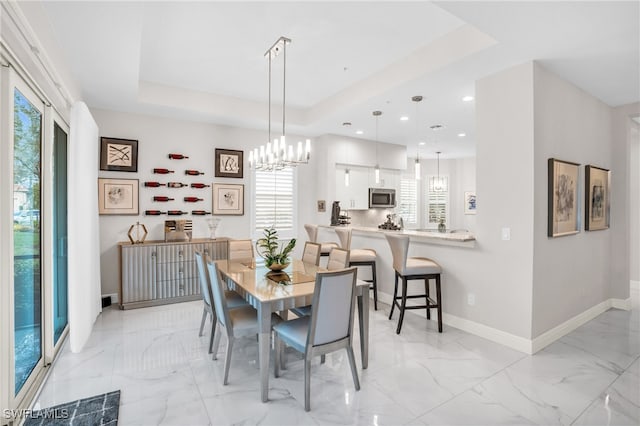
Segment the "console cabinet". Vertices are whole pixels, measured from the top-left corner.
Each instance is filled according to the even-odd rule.
[[[200,299],[201,295],[197,269],[195,261],[195,251],[199,251],[207,255],[214,260],[227,259],[227,238],[219,238],[214,240],[206,239],[195,239],[189,242],[174,242],[152,241],[141,244],[119,243],[120,271],[119,305],[121,309],[144,307]]]

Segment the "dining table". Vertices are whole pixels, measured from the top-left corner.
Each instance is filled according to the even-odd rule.
[[[271,271],[262,262],[258,262],[254,259],[235,259],[233,260],[219,260],[215,261],[220,272],[230,289],[234,290],[247,300],[258,312],[259,332],[259,361],[261,396],[262,402],[268,402],[268,391],[271,339],[271,313],[280,312],[282,316],[286,318],[288,310],[293,308],[311,305],[315,286],[316,274],[327,269],[295,259],[283,271]],[[357,280],[356,289],[362,369],[368,368],[369,326],[369,283],[362,280]]]

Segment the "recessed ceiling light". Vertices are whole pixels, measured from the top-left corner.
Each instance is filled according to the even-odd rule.
[[[407,116],[401,116],[400,119],[402,121],[408,121],[409,119],[409,117]]]
[[[466,133],[462,132],[460,133],[458,133],[458,137],[465,137],[466,135]]]
[[[425,146],[425,142],[419,142],[419,145],[423,146],[424,144]]]
[[[462,101],[466,102],[470,102],[474,100],[474,97],[472,96],[467,95],[462,98]]]
[[[363,135],[361,134],[365,133],[361,130],[357,130],[355,133],[359,135]]]

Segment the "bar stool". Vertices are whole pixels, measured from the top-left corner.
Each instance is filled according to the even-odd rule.
[[[363,280],[371,283],[370,289],[373,289],[374,301],[374,309],[377,310],[378,294],[377,289],[376,266],[376,262],[377,254],[375,250],[371,249],[350,249],[352,233],[351,228],[335,228],[335,231],[341,243],[342,248],[350,251],[350,259],[349,266],[370,266],[372,279],[370,280]]]
[[[384,234],[391,248],[395,273],[394,292],[389,320],[391,319],[396,305],[400,311],[400,315],[397,328],[396,333],[400,334],[405,311],[408,309],[426,309],[427,319],[430,319],[430,308],[437,308],[438,318],[438,331],[442,333],[442,315],[441,282],[440,278],[441,268],[436,262],[428,258],[414,257],[408,257],[409,237],[402,235],[396,235]],[[425,294],[407,296],[407,280],[424,280],[425,288]],[[407,299],[424,297],[426,300],[426,304],[417,306],[406,306]],[[429,279],[435,279],[436,289],[436,301],[430,298],[429,293]],[[402,295],[397,297],[398,277],[402,278]],[[397,300],[401,300],[400,305]]]
[[[318,225],[306,224],[304,226],[307,233],[310,241],[315,243],[319,243],[321,246],[321,256],[329,256],[329,254],[333,248],[339,248],[338,244],[334,242],[328,242],[322,243],[317,241],[318,229]]]

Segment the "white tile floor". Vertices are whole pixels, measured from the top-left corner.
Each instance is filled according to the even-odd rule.
[[[407,315],[401,336],[395,335],[396,319],[387,321],[388,305],[376,312],[372,310],[370,364],[367,370],[359,370],[362,389],[355,393],[345,353],[329,355],[326,364],[315,363],[312,369],[311,413],[304,412],[302,360],[294,353],[288,353],[288,368],[280,379],[270,378],[270,402],[260,403],[256,340],[250,337],[236,343],[228,386],[222,386],[223,355],[215,362],[207,355],[208,335],[198,338],[202,302],[195,302],[126,311],[109,308],[98,319],[89,343],[81,354],[72,354],[64,347],[36,404],[41,408],[114,390],[121,389],[120,425],[222,425],[239,424],[290,425],[315,424],[428,425],[565,424],[588,425],[640,425],[640,311],[638,291],[632,291],[633,308],[630,312],[612,309],[536,354],[529,356],[451,327],[445,327],[445,333],[438,334],[434,325],[415,315]]]

